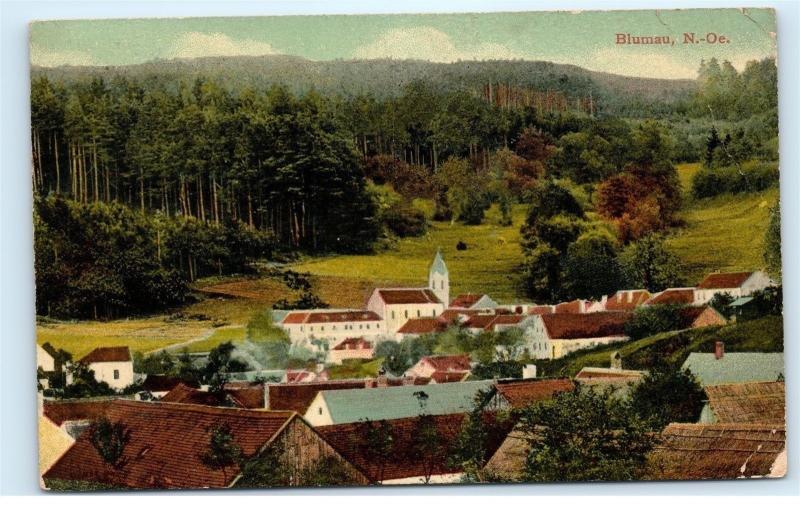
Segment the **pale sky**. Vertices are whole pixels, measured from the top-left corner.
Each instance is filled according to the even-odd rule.
[[[773,11],[766,9],[697,9],[689,10],[608,11],[458,14],[311,16],[49,21],[33,23],[30,30],[32,64],[44,66],[75,65],[120,65],[141,63],[157,59],[190,58],[211,56],[288,54],[315,60],[387,58],[411,58],[442,62],[462,60],[515,59],[553,61],[622,75],[667,78],[694,78],[701,59],[714,57],[730,61],[741,70],[747,61],[775,55],[776,25]],[[655,36],[669,36],[676,40],[675,45],[615,45],[616,33]],[[681,44],[685,32],[695,32],[700,39],[710,32],[725,36],[730,42],[723,44]]]

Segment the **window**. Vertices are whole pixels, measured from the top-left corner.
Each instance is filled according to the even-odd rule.
[[[418,308],[417,313],[417,317],[420,317],[421,316],[421,312]]]
[[[435,290],[436,288],[436,284],[435,279],[432,284],[433,284],[432,289]]]
[[[363,329],[363,325],[359,324],[359,329]]]
[[[370,325],[368,324],[366,325],[367,329],[370,329]]]
[[[392,319],[395,319],[395,311],[392,311],[391,314]]]
[[[310,332],[311,330],[313,333],[314,328],[312,325],[310,328]]]
[[[408,319],[408,310],[404,310],[404,313],[405,319]]]
[[[119,378],[119,370],[115,369],[113,372],[113,378],[116,380],[120,379]]]
[[[318,410],[318,414],[321,415],[322,415],[323,411],[322,413],[322,407],[319,407]]]

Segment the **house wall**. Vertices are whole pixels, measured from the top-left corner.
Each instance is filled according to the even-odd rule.
[[[431,476],[427,484],[453,484],[460,483],[463,475],[463,473],[456,473],[452,474],[440,474]],[[412,477],[385,480],[381,483],[384,485],[396,485],[419,484],[425,484],[425,478],[422,476],[414,476]]]
[[[303,418],[312,426],[316,427],[334,424],[331,414],[321,392],[319,392],[308,407]]]
[[[315,323],[291,324],[280,325],[286,331],[291,342],[301,342],[316,339],[334,341],[338,341],[353,337],[363,337],[370,340],[380,339],[386,336],[386,325],[384,321],[380,320],[372,321],[335,322]]]
[[[449,305],[450,301],[449,275],[437,272],[429,272],[429,286],[434,293],[444,305]]]
[[[742,284],[743,296],[750,296],[753,292],[765,289],[776,284],[771,280],[767,274],[761,271],[756,271]]]
[[[399,329],[410,319],[424,317],[435,317],[441,314],[444,310],[444,306],[440,303],[437,304],[426,303],[422,304],[389,304],[385,305],[385,314],[384,319],[386,323],[386,329],[389,334],[396,334]]]
[[[627,340],[627,336],[614,336],[590,338],[568,339],[550,339],[548,333],[540,316],[532,316],[521,324],[525,341],[525,346],[522,354],[537,359],[557,359],[575,351],[620,341]]]
[[[756,291],[762,290],[774,284],[767,274],[761,271],[755,271],[740,287],[734,288],[704,289],[695,289],[694,302],[697,305],[707,304],[713,298],[715,294],[719,294],[726,293],[735,298],[752,295]]]
[[[611,336],[609,337],[604,337],[580,339],[556,339],[550,340],[550,352],[553,359],[561,358],[572,352],[580,350],[627,340],[630,339],[626,336]]]
[[[36,347],[37,359],[37,367],[40,367],[43,371],[50,372],[55,371],[55,361],[53,357],[39,345],[37,343]]]
[[[330,350],[328,353],[328,362],[334,364],[341,364],[343,360],[352,359],[372,359],[374,355],[374,349],[368,348],[363,349],[341,350]]]
[[[95,378],[98,382],[105,382],[111,387],[117,390],[122,389],[132,384],[134,380],[133,364],[131,360],[124,362],[98,362],[89,364],[89,369],[94,370]],[[118,371],[117,377],[115,377],[114,371]]]
[[[337,461],[354,484],[369,484],[367,477],[357,469],[326,442],[317,432],[298,416],[295,416],[274,441],[272,446],[282,453],[281,459],[292,475],[292,486],[301,486],[308,483],[302,479],[302,471],[317,467],[319,462],[327,458],[332,458]]]
[[[712,326],[725,325],[727,322],[721,315],[717,313],[710,308],[706,308],[695,320],[692,324],[692,328],[700,328],[708,326]]]
[[[415,365],[408,369],[405,373],[408,376],[423,377],[428,378],[435,372],[435,368],[425,360],[420,360]]]

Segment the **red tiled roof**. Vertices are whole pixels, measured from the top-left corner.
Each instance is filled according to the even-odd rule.
[[[652,297],[647,290],[627,290],[625,291],[619,291],[607,300],[605,307],[606,310],[611,311],[630,311],[643,304]]]
[[[273,384],[267,385],[266,392],[267,392],[269,409],[274,410],[289,410],[304,414],[310,404],[316,396],[319,391],[326,390],[333,390],[365,388],[365,380],[333,380],[328,381],[305,383],[279,384]]]
[[[65,421],[86,420],[93,420],[102,416],[116,398],[89,398],[91,399],[67,400],[44,400],[43,405],[43,415],[47,417],[56,425],[61,426]]]
[[[447,330],[447,322],[438,318],[411,318],[398,331],[398,333],[407,334],[424,334],[428,333],[441,332]]]
[[[667,289],[655,295],[646,302],[647,305],[672,305],[691,304],[694,300],[694,292],[693,288],[683,288],[679,289]]]
[[[297,370],[286,370],[286,379],[287,383],[300,383],[308,377],[313,377],[311,378],[316,379],[316,375],[312,372],[308,370],[302,369]]]
[[[446,309],[437,317],[450,323],[462,316],[471,317],[479,314],[479,311],[472,310],[456,309]]]
[[[373,311],[359,310],[361,311],[311,312],[291,312],[283,319],[282,323],[286,324],[317,323],[351,322],[366,321],[380,321],[381,317]]]
[[[597,313],[574,314],[544,314],[540,316],[551,339],[575,339],[619,336],[623,336],[625,323],[630,319],[632,313],[622,312],[595,312]]]
[[[445,355],[425,356],[421,358],[419,362],[426,362],[430,365],[437,371],[443,372],[462,371],[467,371],[471,370],[471,361],[469,355],[465,354],[459,355]]]
[[[738,288],[751,276],[753,272],[735,272],[733,273],[714,273],[707,275],[697,287],[701,289],[723,289]]]
[[[460,432],[466,414],[432,416],[442,447],[433,452],[430,461],[416,452],[417,439],[418,417],[398,419],[387,421],[393,441],[390,454],[383,458],[375,456],[365,438],[365,431],[367,427],[365,423],[350,423],[317,427],[317,431],[345,458],[373,480],[389,480],[425,476],[428,461],[432,462],[431,475],[438,475],[458,473],[462,470],[447,463],[449,449]],[[488,432],[486,444],[487,459],[493,455],[514,425],[511,421],[494,421],[495,415],[488,413],[483,416]],[[377,428],[379,423],[372,423]]]
[[[441,303],[437,296],[429,289],[379,289],[378,293],[386,304],[410,304],[433,303]]]
[[[583,367],[575,377],[575,380],[602,380],[607,382],[610,381],[638,381],[646,374],[642,371],[630,370],[613,370],[609,368],[601,368]]]
[[[496,316],[494,321],[487,327],[487,330],[497,325],[515,325],[521,322],[525,317],[521,315],[511,314],[504,314]]]
[[[161,402],[176,403],[191,404],[213,406],[225,406],[225,399],[213,393],[193,388],[181,383],[180,383],[161,398]]]
[[[237,464],[230,466],[225,471],[212,469],[203,464],[199,455],[207,449],[213,428],[225,424],[230,428],[234,439],[245,457],[253,456],[296,416],[293,412],[272,412],[157,402],[126,401],[118,400],[111,405],[105,415],[111,422],[120,422],[128,428],[131,437],[124,449],[120,466],[114,469],[104,462],[91,443],[89,431],[85,432],[76,442],[42,477],[46,480],[88,481],[133,488],[197,488],[229,486],[239,472]]]
[[[512,408],[523,408],[535,402],[550,399],[556,394],[560,392],[567,392],[572,390],[575,386],[570,379],[564,378],[557,379],[543,379],[523,381],[499,382],[495,384],[495,388],[498,394],[506,400]]]
[[[574,301],[560,303],[554,306],[554,313],[581,313],[583,301],[581,300],[572,300]]]
[[[463,325],[467,328],[474,329],[486,329],[496,320],[497,316],[496,314],[481,314],[477,315],[471,316]]]
[[[178,377],[165,375],[148,374],[141,385],[144,390],[152,392],[167,392],[181,383],[189,384]]]
[[[431,374],[430,379],[431,380],[437,383],[453,383],[462,381],[470,375],[470,371],[436,371]]]
[[[373,343],[364,339],[362,336],[357,338],[349,338],[342,341],[334,346],[331,350],[353,350],[372,349]]]
[[[243,382],[230,382],[223,385],[223,389],[226,395],[240,408],[255,409],[265,408],[265,387],[263,383]]]
[[[78,361],[85,364],[104,362],[126,362],[132,360],[129,348],[126,345],[121,347],[98,347]]]
[[[536,306],[530,306],[526,314],[531,315],[536,315],[548,313],[554,313],[554,306],[550,305],[538,305]]]
[[[451,302],[450,307],[455,308],[469,308],[480,300],[484,295],[482,294],[472,294],[468,293],[459,295]]]

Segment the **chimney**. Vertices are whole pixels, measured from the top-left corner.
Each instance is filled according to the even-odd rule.
[[[719,360],[719,359],[723,358],[724,354],[724,342],[722,341],[716,341],[715,346],[715,359]]]
[[[522,379],[529,379],[536,378],[537,372],[537,368],[535,364],[528,364],[523,366],[522,371]]]
[[[622,358],[619,352],[617,351],[616,351],[611,354],[610,367],[612,369],[622,370]]]

